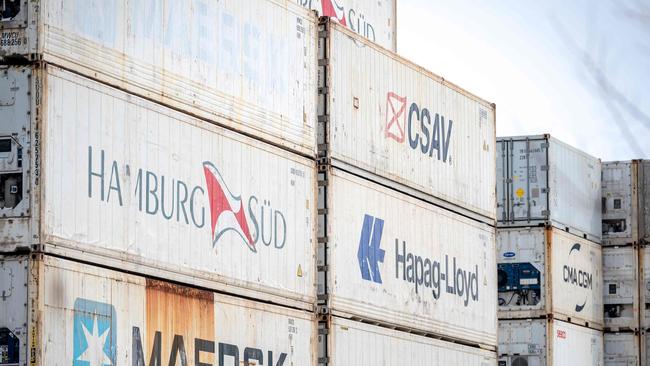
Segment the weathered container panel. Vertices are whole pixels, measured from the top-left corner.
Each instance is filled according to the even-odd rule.
[[[639,249],[640,263],[640,285],[639,289],[640,299],[640,316],[641,328],[646,331],[650,329],[650,247],[644,245]]]
[[[638,220],[639,216],[638,181],[638,161],[629,161],[625,162],[605,162],[602,166],[602,221],[603,245],[614,245],[637,244],[639,239]]]
[[[35,256],[30,259],[26,257],[3,257],[0,261],[0,270],[5,271],[0,279],[2,286],[13,290],[0,303],[0,314],[9,311],[20,314],[17,319],[0,318],[0,327],[20,336],[19,350],[15,365],[156,365],[166,364],[201,365],[253,364],[266,365],[309,365],[315,363],[315,323],[311,313],[231,297],[193,288],[186,287],[47,256]],[[0,344],[0,349],[10,345]],[[9,338],[0,338],[3,343]]]
[[[640,312],[639,301],[639,261],[638,248],[632,245],[621,247],[603,247],[603,277],[604,281],[603,290],[604,312],[605,318],[604,320],[606,329],[613,331],[627,330],[632,331],[638,331],[639,327],[639,316]]]
[[[332,164],[453,210],[492,224],[496,216],[495,169],[495,107],[416,65],[355,35],[350,31],[332,22],[324,22],[321,26],[328,30],[321,42],[321,96],[319,100],[320,128],[319,143],[326,147]]]
[[[4,60],[19,57],[50,62],[119,87],[128,91],[289,148],[307,155],[315,154],[317,25],[315,16],[292,0],[258,0],[253,7],[246,1],[217,1],[195,0],[181,2],[153,0],[102,1],[98,0],[39,0],[11,2],[2,19],[0,55]]]
[[[328,251],[326,283],[318,283],[328,294],[330,311],[336,315],[411,329],[415,331],[492,347],[496,346],[496,288],[494,228],[332,167],[329,175],[326,195],[328,200],[326,234]]]
[[[604,333],[604,365],[609,366],[639,366],[640,362],[639,335],[634,333]]]
[[[30,165],[23,164],[21,169],[25,184],[25,197],[31,202],[26,210],[4,208],[6,217],[0,220],[1,249],[8,252],[19,246],[42,245],[42,250],[180,282],[200,283],[205,287],[311,308],[315,295],[315,241],[316,197],[313,161],[197,119],[52,66],[41,68],[18,67],[5,70],[16,82],[1,87],[15,93],[17,101],[27,99],[28,110],[18,103],[0,106],[0,119],[20,113],[23,125],[9,124],[0,126],[3,134],[21,136],[27,132],[29,141],[22,145],[22,157],[29,157]]]
[[[639,238],[646,244],[650,244],[650,160],[644,160],[639,162],[638,169],[639,181],[638,185],[639,193]]]

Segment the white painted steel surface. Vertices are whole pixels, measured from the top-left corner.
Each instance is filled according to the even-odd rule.
[[[316,16],[291,0],[260,0],[253,7],[246,1],[231,0],[221,1],[193,0],[180,2],[168,0],[36,0],[21,3],[20,12],[2,21],[0,55],[6,59],[17,56],[50,62],[220,124],[248,133],[307,155],[314,155],[316,133],[317,33]]]
[[[31,173],[25,175],[30,184],[31,213],[29,218],[7,218],[0,220],[0,234],[3,251],[13,250],[16,246],[42,244],[42,250],[181,282],[198,283],[206,287],[311,309],[315,296],[315,252],[316,188],[313,161],[125,93],[49,65],[44,69],[36,69],[31,77],[32,85],[19,84],[15,95],[28,96],[39,108],[15,111],[20,105],[0,106],[0,116],[19,112],[26,116],[40,116],[21,126],[32,132],[30,145],[24,146],[31,160]],[[19,80],[31,68],[10,68]]]
[[[602,234],[601,191],[601,161],[546,134],[537,136],[499,137],[497,144],[497,165],[498,225],[503,226],[528,226],[548,222],[563,230],[567,229],[576,234],[600,242]]]
[[[360,35],[392,51],[396,51],[396,24],[397,18],[396,14],[397,0],[378,0],[374,1],[360,0],[296,0],[298,4],[317,11],[320,16],[328,16]]]
[[[534,318],[549,315],[559,319],[598,328],[603,327],[603,301],[602,246],[552,227],[546,228],[536,227],[534,228],[497,228],[497,257],[500,271],[515,264],[529,263],[540,272],[541,290],[537,302],[517,303],[509,300],[517,292],[512,290],[499,292],[500,301],[503,305],[499,306],[499,318]]]
[[[639,249],[640,263],[640,286],[639,290],[640,298],[640,310],[641,308],[640,319],[642,331],[650,329],[650,247],[644,245]]]
[[[337,366],[411,365],[470,365],[481,366],[496,365],[496,352],[466,346],[368,324],[334,317],[332,323],[330,334],[330,365]]]
[[[330,310],[335,315],[364,320],[484,345],[488,347],[496,345],[496,276],[494,228],[336,169],[331,168],[327,188],[328,209],[326,235],[328,240],[328,269],[327,288]]]
[[[327,58],[328,65],[322,67],[320,81],[326,83],[319,100],[319,113],[326,122],[325,132],[319,132],[319,143],[328,143],[328,153],[333,165],[349,170],[398,189],[468,215],[475,214],[482,220],[492,224],[495,219],[496,202],[495,185],[495,110],[494,106],[414,64],[359,37],[337,24],[330,22],[326,40],[321,40],[320,58]]]
[[[641,240],[643,240],[646,244],[650,244],[650,160],[644,160],[640,162],[638,167],[639,171],[639,212],[640,216],[639,221],[639,235]]]
[[[602,166],[602,229],[603,237],[602,241],[603,245],[613,245],[634,244],[638,244],[638,222],[639,214],[638,209],[639,205],[638,192],[638,161],[626,161],[622,162],[605,162]]]
[[[639,366],[640,362],[639,335],[634,333],[604,333],[604,365],[609,366]]]
[[[635,331],[639,330],[639,258],[637,246],[625,246],[623,247],[603,247],[603,296],[605,321],[605,328],[616,331],[625,329]]]
[[[315,361],[315,323],[311,313],[236,298],[207,291],[182,286],[41,255],[39,260],[32,260],[7,257],[0,261],[0,268],[14,267],[23,269],[20,279],[26,278],[28,282],[17,282],[20,277],[13,277],[13,286],[27,288],[30,294],[26,297],[24,291],[11,293],[0,302],[0,314],[13,307],[22,311],[19,325],[7,318],[0,319],[0,325],[25,334],[20,343],[20,365],[48,366],[53,365],[207,365],[313,365]],[[8,277],[2,276],[0,283],[6,285]]]
[[[538,319],[534,320],[499,320],[499,358],[500,366],[517,366],[521,365],[534,366],[563,366],[572,365],[589,366],[602,366],[604,353],[603,338],[602,332],[556,320]]]

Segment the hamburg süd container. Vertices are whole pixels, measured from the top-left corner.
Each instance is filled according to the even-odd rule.
[[[615,245],[638,244],[639,236],[638,222],[639,218],[638,175],[638,161],[627,161],[603,162],[602,168],[602,245]]]
[[[606,331],[639,331],[639,299],[639,260],[638,247],[630,246],[603,247],[603,289],[604,323]]]
[[[499,226],[532,226],[549,224],[599,243],[602,235],[601,178],[601,164],[600,160],[585,153],[548,135],[503,137],[497,138],[497,213]]]
[[[630,332],[628,333],[604,333],[604,365],[611,366],[641,366],[640,353],[639,333]]]
[[[316,186],[313,160],[292,153],[118,90],[51,65],[0,68],[0,145],[7,148],[0,156],[0,178],[5,184],[0,186],[4,200],[0,215],[0,251],[10,252],[23,248],[69,257],[106,266],[231,293],[308,309],[312,308],[316,290],[315,270]]]
[[[180,2],[169,0],[33,0],[33,1],[2,1],[0,59],[4,64],[38,60],[55,64],[177,109],[310,156],[315,156],[317,83],[317,20],[315,15],[292,0],[258,0],[253,7],[248,1],[230,0],[215,1],[191,0]]]
[[[319,118],[318,147],[321,158],[332,165],[462,214],[493,225],[496,218],[495,167],[495,106],[477,97],[401,57],[366,40],[327,18],[321,18],[319,49]]]
[[[496,271],[494,227],[468,218],[335,168],[327,167],[327,180],[322,180],[323,171],[319,172],[319,225],[318,282],[320,303],[320,311],[337,316],[365,321],[436,337],[494,349],[496,345],[497,312]]]
[[[603,328],[603,301],[602,246],[582,238],[552,227],[532,227],[528,228],[497,228],[498,293],[499,311],[499,319],[512,318],[524,319],[528,318],[551,317],[561,320],[598,329]]]
[[[535,366],[562,366],[569,365],[592,366],[604,366],[604,355],[603,332],[553,319],[530,319],[526,320],[499,320],[499,366],[518,366],[522,365]]]
[[[68,365],[80,366],[95,365],[315,365],[316,325],[312,313],[228,296],[172,283],[124,273],[40,254],[0,257],[0,284],[4,292],[0,305],[0,347],[3,365],[37,366]]]

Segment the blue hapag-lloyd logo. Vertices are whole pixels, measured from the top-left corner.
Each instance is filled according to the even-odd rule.
[[[116,340],[117,332],[115,308],[110,304],[97,302],[81,298],[76,298],[74,305],[73,336],[73,366],[114,366],[116,358]]]
[[[379,269],[379,263],[383,263],[385,254],[384,250],[380,248],[382,234],[383,232],[384,220],[366,214],[364,218],[358,250],[357,256],[361,272],[362,278],[366,280],[381,284],[382,281]]]

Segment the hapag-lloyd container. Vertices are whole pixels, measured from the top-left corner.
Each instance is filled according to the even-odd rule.
[[[0,58],[9,63],[16,58],[49,62],[189,113],[311,156],[315,155],[317,83],[317,24],[315,15],[292,0],[259,0],[252,6],[248,1],[230,0],[217,1],[203,0],[172,1],[165,0],[34,0],[2,2],[4,9],[0,24],[1,39]]]
[[[315,364],[316,326],[312,313],[228,296],[207,291],[38,254],[30,256],[0,257],[0,284],[4,292],[0,305],[0,347],[3,365],[38,366],[67,365],[264,365],[311,365]]]
[[[316,186],[313,160],[308,159],[107,86],[51,65],[36,67],[12,67],[0,69],[0,144],[10,149],[0,154],[0,179],[16,183],[2,185],[3,207],[0,213],[0,250],[6,252],[25,247],[120,269],[308,309],[312,308],[316,290],[315,269]]]
[[[499,366],[564,366],[569,365],[592,366],[603,366],[604,349],[602,332],[584,327],[571,324],[562,321],[549,319],[532,319],[528,320],[499,320]]]
[[[401,57],[366,40],[327,18],[321,18],[319,49],[319,154],[333,165],[457,212],[492,225],[496,217],[495,169],[495,106],[471,94]]]
[[[331,354],[329,358],[329,364],[333,366],[366,365],[459,365],[496,366],[496,352],[443,341],[436,339],[341,318],[333,317],[328,347]]]
[[[640,354],[640,350],[639,333],[630,332],[628,333],[604,333],[604,364],[610,366],[638,366],[645,363],[641,363]]]
[[[549,224],[599,243],[602,235],[601,192],[601,161],[548,135],[536,136],[499,137],[497,141],[497,173],[498,226],[528,226]]]
[[[617,161],[602,163],[602,245],[615,245],[638,244],[639,232],[638,226],[639,214],[638,179],[638,169],[639,161]]]
[[[627,246],[603,247],[603,281],[604,323],[607,331],[639,331],[639,285],[639,252],[636,246],[629,245]]]
[[[497,242],[499,318],[535,318],[551,316],[557,319],[599,329],[603,327],[603,286],[602,246],[571,234],[554,228],[534,227],[530,228],[498,228],[497,233]]]
[[[414,332],[491,348],[496,347],[496,277],[494,228],[330,166],[326,183],[319,187],[319,269],[319,294],[327,299],[320,310],[336,316],[362,320],[395,328],[409,329]]]
[[[320,15],[329,17],[360,35],[392,51],[396,51],[396,6],[397,0],[377,0],[373,1],[361,0],[296,0],[298,4],[317,11]]]

